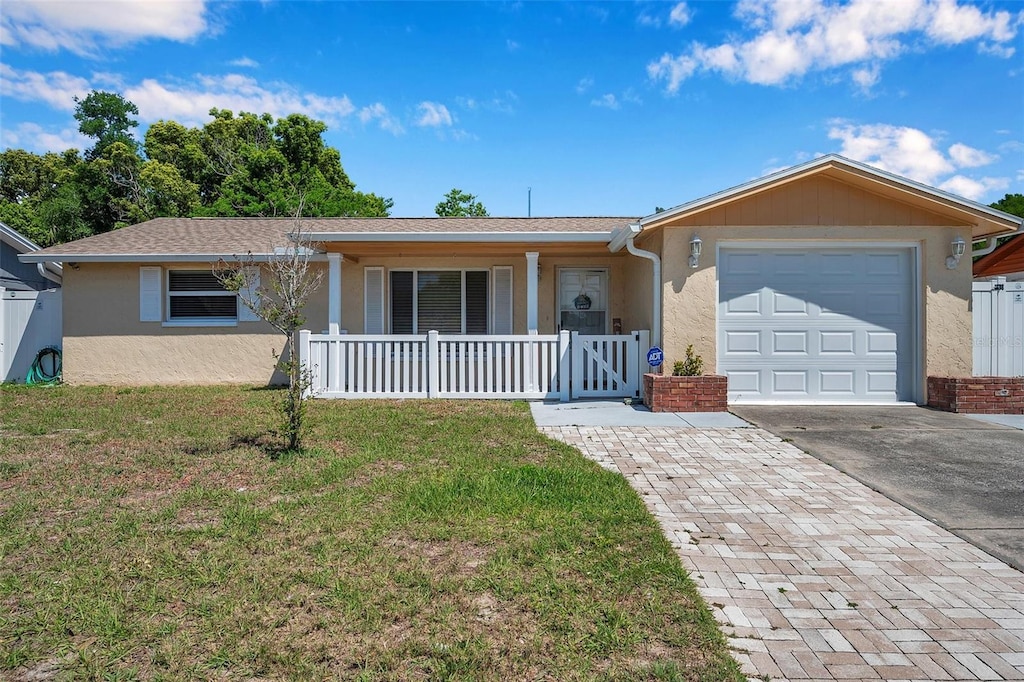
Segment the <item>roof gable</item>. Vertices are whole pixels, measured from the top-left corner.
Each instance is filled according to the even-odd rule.
[[[640,222],[645,229],[674,225],[727,224],[731,225],[786,224],[805,225],[810,224],[911,225],[971,226],[974,238],[1013,231],[1021,225],[1021,219],[983,205],[836,155],[828,155],[644,218]]]

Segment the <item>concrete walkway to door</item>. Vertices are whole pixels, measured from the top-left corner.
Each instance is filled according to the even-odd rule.
[[[607,468],[621,472],[639,492],[678,551],[705,599],[710,603],[747,675],[755,679],[876,680],[1024,680],[1024,574],[760,428],[692,428],[669,426],[539,426],[541,432],[572,445]]]

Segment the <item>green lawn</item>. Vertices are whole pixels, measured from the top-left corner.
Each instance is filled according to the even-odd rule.
[[[591,680],[742,680],[713,619],[659,528],[622,477],[602,470],[574,450],[537,434],[524,403],[417,401],[314,401],[308,415],[307,453],[275,460],[268,454],[280,391],[233,388],[32,388],[0,387],[0,679],[122,679]]]

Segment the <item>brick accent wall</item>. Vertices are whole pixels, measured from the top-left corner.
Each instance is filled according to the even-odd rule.
[[[927,380],[928,398],[928,405],[944,411],[986,414],[1024,414],[1024,377],[939,377],[929,376]]]
[[[716,375],[690,376],[670,376],[648,373],[643,376],[644,386],[644,404],[653,412],[712,412],[727,411],[727,377]]]

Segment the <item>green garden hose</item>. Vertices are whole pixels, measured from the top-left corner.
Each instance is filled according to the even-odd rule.
[[[61,351],[55,347],[46,347],[38,352],[31,366],[26,378],[26,384],[30,385],[37,384],[48,385],[60,382],[62,369],[62,360]],[[48,371],[43,367],[48,358],[52,369]]]

